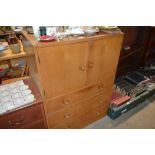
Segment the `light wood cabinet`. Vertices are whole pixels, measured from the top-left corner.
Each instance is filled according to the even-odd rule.
[[[58,42],[44,43],[40,43],[34,42],[34,40],[26,34],[24,34],[34,47],[34,53],[37,64],[38,75],[41,83],[40,89],[43,93],[44,101],[44,105],[49,128],[81,128],[106,114],[114,80],[119,56],[123,37],[122,32],[117,34],[100,34],[93,36],[79,38],[75,39],[75,38]]]

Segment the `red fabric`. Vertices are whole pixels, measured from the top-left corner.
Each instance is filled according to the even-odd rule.
[[[42,35],[44,36],[40,36],[40,40],[54,40],[56,38],[54,36]]]
[[[3,71],[5,70],[2,68],[0,68],[0,72]]]

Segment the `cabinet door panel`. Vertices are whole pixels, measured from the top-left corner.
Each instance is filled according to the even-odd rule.
[[[39,67],[41,74],[41,80],[44,88],[45,90],[47,100],[48,99],[63,93],[64,91],[64,76],[64,53],[59,46],[52,46],[54,47],[39,48],[38,51],[38,55],[40,60]]]
[[[82,43],[79,43],[67,45],[63,46],[62,49],[63,50],[65,54],[64,53],[65,75],[65,91],[67,92],[79,89],[85,86],[86,82],[86,77],[87,63],[88,45],[88,43],[86,42]]]
[[[99,82],[99,81],[101,77],[101,72],[103,72],[103,67],[105,66],[102,66],[102,61],[104,61],[105,57],[104,59],[105,48],[105,44],[104,40],[98,40],[94,41],[90,41],[89,44],[89,51],[88,62],[87,79],[87,83],[90,84],[96,83]]]
[[[89,43],[89,49],[88,66],[88,79],[87,83],[95,83],[99,81],[105,81],[105,85],[107,81],[108,85],[109,85],[109,81],[111,84],[114,78],[118,60],[121,46],[122,41],[122,37],[113,37],[111,38],[106,38],[90,42]]]
[[[46,99],[50,99],[50,98],[64,94],[70,92],[70,91],[79,89],[85,86],[86,78],[86,72],[87,68],[86,64],[87,60],[88,45],[86,41],[85,43],[80,43],[72,44],[61,46],[56,46],[39,49],[38,50],[38,55],[40,60],[39,67],[40,69],[43,86],[45,90],[46,95]]]

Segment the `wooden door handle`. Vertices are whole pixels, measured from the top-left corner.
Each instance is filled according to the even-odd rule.
[[[81,71],[85,71],[86,70],[85,66],[81,65],[80,64],[79,68]]]
[[[100,84],[99,87],[100,90],[102,91],[104,88],[103,84]]]
[[[89,61],[88,64],[88,66],[91,70],[94,66],[94,62]]]

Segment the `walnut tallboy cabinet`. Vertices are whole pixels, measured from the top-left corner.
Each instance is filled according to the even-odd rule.
[[[23,39],[24,47],[29,59],[31,77],[35,80],[43,96],[44,100],[44,106],[46,114],[47,123],[49,128],[81,128],[106,115],[111,94],[119,57],[122,44],[123,37],[122,33],[111,34],[101,33],[91,36],[75,37],[71,37],[60,41],[48,42],[36,42],[33,36],[23,32]]]

